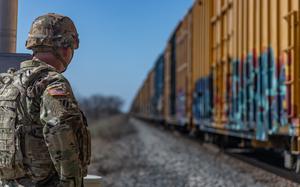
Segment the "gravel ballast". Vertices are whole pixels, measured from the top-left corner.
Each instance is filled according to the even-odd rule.
[[[298,186],[298,185],[280,177],[228,156],[217,149],[201,144],[195,140],[191,140],[175,132],[166,131],[160,127],[156,127],[135,119],[128,120],[119,125],[120,128],[126,128],[129,133],[120,137],[114,141],[106,142],[99,137],[93,139],[93,162],[89,173],[101,175],[104,177],[104,186],[125,187],[209,187],[246,187],[251,186],[255,187]]]

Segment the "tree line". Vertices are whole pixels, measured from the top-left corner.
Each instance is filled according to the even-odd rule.
[[[85,114],[88,119],[91,120],[96,120],[102,118],[103,118],[122,113],[122,109],[124,102],[119,96],[106,96],[99,94],[95,95],[93,95],[89,97],[81,97],[79,100],[79,104],[82,110]]]

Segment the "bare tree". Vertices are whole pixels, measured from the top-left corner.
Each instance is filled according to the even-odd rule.
[[[124,103],[122,99],[120,97],[116,96],[105,96],[98,94],[96,95],[92,95],[92,96],[79,99],[79,102],[81,107],[83,111],[86,115],[88,119],[93,120],[114,115],[119,114],[122,112],[121,110]]]

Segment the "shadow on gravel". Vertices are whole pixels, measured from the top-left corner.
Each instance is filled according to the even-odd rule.
[[[91,164],[89,170],[89,174],[94,174],[99,175],[104,177],[104,186],[114,186],[114,181],[118,180],[119,176],[126,165],[126,163],[130,158],[132,154],[133,149],[132,145],[128,145],[129,140],[136,132],[136,130],[129,122],[128,116],[124,115],[119,115],[97,121],[90,124],[90,129],[92,137],[92,157]]]

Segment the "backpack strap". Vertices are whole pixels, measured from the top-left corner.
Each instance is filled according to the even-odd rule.
[[[24,74],[19,72],[20,73],[16,73],[20,75],[21,76],[18,76],[14,77],[18,79],[19,80],[15,80],[13,84],[18,88],[21,93],[27,96],[26,89],[33,84],[34,81],[40,76],[42,72],[53,71],[58,72],[53,68],[45,66],[40,66],[36,68],[35,68],[31,71],[29,76],[27,78],[26,76],[25,82],[22,81]],[[22,71],[21,69],[20,71]]]
[[[24,88],[28,88],[33,82],[37,78],[41,75],[42,72],[53,71],[58,72],[53,68],[45,66],[41,66],[39,67],[38,67],[34,69],[33,70],[27,79],[24,86],[26,87]]]
[[[7,86],[8,85],[12,83],[14,79],[12,74],[6,73],[1,73],[0,76],[0,85],[3,85],[0,87],[1,89],[0,88],[0,93],[1,95],[6,88]]]
[[[33,81],[40,76],[42,72],[51,71],[56,71],[52,68],[44,66],[41,66],[34,69],[33,70],[28,77],[27,76],[25,82],[22,81],[24,74],[25,73],[16,73],[16,75],[12,84],[16,87],[23,96],[28,97],[27,93],[27,89],[32,83],[33,85]],[[19,109],[23,116],[26,123],[31,123],[33,120],[26,109],[26,106],[23,106],[22,101],[19,106]]]
[[[13,81],[13,75],[8,73],[1,73],[0,76],[0,83],[3,84],[7,84],[11,82],[7,82],[6,83],[5,78],[9,77],[7,78],[11,79],[8,81]]]

